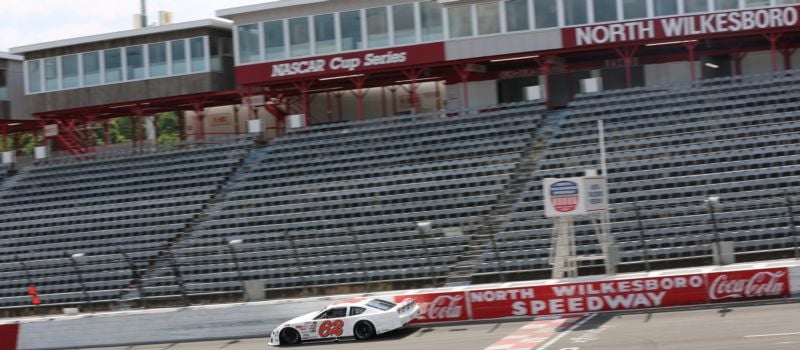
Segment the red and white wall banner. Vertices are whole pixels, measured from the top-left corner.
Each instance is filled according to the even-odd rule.
[[[583,313],[603,311],[629,310],[723,302],[789,297],[790,292],[788,268],[765,269],[626,279],[543,285],[509,288],[481,289],[456,292],[396,296],[395,300],[399,302],[410,297],[415,299],[421,308],[421,316],[414,322],[423,323],[487,319],[509,317]]]
[[[464,292],[447,292],[443,293],[418,294],[394,296],[395,302],[401,302],[408,298],[413,298],[420,308],[420,314],[414,321],[414,323],[428,323],[454,321],[464,321],[470,319],[467,307],[467,300]]]
[[[399,68],[445,61],[445,50],[443,41],[433,43],[366,51],[351,52],[325,56],[321,56],[240,66],[236,66],[236,79],[238,85],[266,84],[271,82],[301,78],[318,78],[354,75],[373,70]]]
[[[754,32],[766,30],[797,27],[800,23],[800,6],[782,6],[784,7],[763,8],[705,14],[670,17],[566,28],[562,29],[562,42],[564,48],[593,45],[614,44],[627,42],[646,41],[654,42],[683,40],[713,35],[723,35],[729,33]]]
[[[5,324],[0,326],[0,349],[5,350],[16,350],[17,348],[18,342],[19,324]]]

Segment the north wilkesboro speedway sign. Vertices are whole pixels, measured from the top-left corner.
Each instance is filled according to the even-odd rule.
[[[562,43],[564,48],[592,45],[612,44],[628,42],[645,41],[674,41],[716,34],[751,32],[773,29],[797,27],[800,22],[800,6],[785,6],[780,7],[753,9],[705,14],[670,17],[566,28],[562,29]]]
[[[571,313],[584,313],[604,311],[630,310],[711,303],[781,298],[789,297],[791,293],[788,267],[690,274],[623,279],[605,279],[583,282],[546,284],[508,288],[492,288],[420,294],[410,294],[395,296],[395,301],[399,302],[408,298],[414,298],[420,307],[421,313],[414,323],[429,323]]]

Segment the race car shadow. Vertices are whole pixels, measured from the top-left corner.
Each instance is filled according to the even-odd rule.
[[[358,341],[352,338],[343,338],[339,340],[324,340],[309,342],[304,342],[298,345],[292,346],[292,348],[314,347],[323,346],[329,346],[344,343],[363,343],[387,341],[399,340],[410,336],[420,331],[424,332],[425,330],[418,327],[410,326],[405,328],[395,330],[379,335],[372,339],[364,341]]]

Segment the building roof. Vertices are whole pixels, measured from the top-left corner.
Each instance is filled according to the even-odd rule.
[[[219,17],[226,18],[237,15],[246,13],[262,11],[297,6],[326,2],[329,0],[280,0],[278,1],[270,2],[225,9],[216,10],[216,15]]]
[[[150,35],[171,32],[190,29],[211,27],[228,30],[232,30],[232,22],[225,19],[216,18],[212,19],[208,19],[157,26],[107,33],[96,35],[73,38],[29,45],[16,47],[10,49],[11,53],[16,54],[25,54],[23,53],[63,47],[112,40],[133,37]]]
[[[7,52],[0,51],[0,59],[11,60],[16,60],[20,61],[24,60],[24,57],[19,55],[14,55]]]

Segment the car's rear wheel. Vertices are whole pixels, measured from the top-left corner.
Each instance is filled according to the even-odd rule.
[[[359,321],[354,327],[354,337],[358,340],[367,340],[373,338],[376,334],[374,326],[370,322],[366,321]]]
[[[282,330],[280,334],[280,341],[281,345],[295,345],[300,343],[301,339],[300,335],[298,331],[292,328],[287,328]]]

